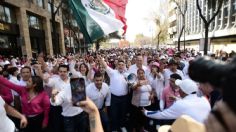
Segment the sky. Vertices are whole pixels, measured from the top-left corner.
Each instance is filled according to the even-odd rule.
[[[126,38],[128,41],[133,42],[135,38],[136,35],[141,33],[147,36],[151,37],[155,35],[155,31],[156,27],[154,22],[152,20],[153,12],[157,11],[159,7],[159,4],[160,0],[128,0],[128,3],[126,7],[126,14],[128,29],[127,28]]]

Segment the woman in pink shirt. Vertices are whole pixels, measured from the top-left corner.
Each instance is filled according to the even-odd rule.
[[[44,128],[46,128],[48,124],[48,116],[50,108],[50,104],[48,95],[47,94],[44,90],[43,85],[43,80],[38,76],[32,76],[27,83],[27,87],[16,85],[10,82],[6,79],[2,77],[0,77],[0,83],[1,81],[0,89],[7,88],[11,89],[15,91],[19,94],[21,98],[22,112],[27,118],[28,120],[28,124],[24,131],[25,132],[42,132]]]
[[[168,86],[164,88],[161,99],[160,104],[160,109],[161,111],[165,109],[170,107],[176,100],[177,99],[180,97],[179,90],[179,89],[175,84],[175,80],[180,79],[178,80],[182,80],[181,76],[179,74],[175,73],[170,75],[169,84]]]

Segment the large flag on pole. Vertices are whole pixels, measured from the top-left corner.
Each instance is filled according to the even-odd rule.
[[[128,2],[128,0],[103,0],[106,4],[110,6],[110,8],[112,8],[116,15],[116,18],[120,20],[121,20],[124,25],[123,29],[124,31],[123,36],[126,32],[127,27],[126,23],[126,19],[125,16],[126,6]]]
[[[83,34],[87,43],[91,43],[100,38],[104,36],[119,30],[120,29],[124,26],[122,22],[115,17],[115,14],[113,10],[101,0],[69,0],[70,6],[73,11],[73,13],[80,27],[80,30]]]

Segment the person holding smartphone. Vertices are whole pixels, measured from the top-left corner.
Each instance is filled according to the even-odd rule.
[[[97,107],[93,102],[92,100],[87,97],[86,100],[81,101],[80,100],[79,105],[87,114],[88,112],[89,117],[90,131],[91,132],[102,132],[104,131],[102,125],[100,117],[99,111]]]
[[[70,79],[68,75],[69,70],[69,66],[67,65],[60,65],[58,69],[59,77],[60,78],[44,78],[44,80],[47,86],[54,88],[52,91],[52,93],[50,101],[53,106],[62,106],[62,113],[64,125],[64,131],[67,132],[79,132],[77,131],[83,132],[87,132],[88,128],[88,117],[86,113],[78,106],[74,106],[72,100],[72,96]]]

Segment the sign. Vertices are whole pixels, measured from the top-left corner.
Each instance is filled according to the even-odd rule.
[[[5,30],[10,31],[10,29],[11,27],[7,24],[0,23],[0,30]]]

